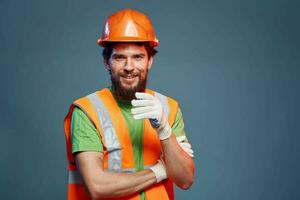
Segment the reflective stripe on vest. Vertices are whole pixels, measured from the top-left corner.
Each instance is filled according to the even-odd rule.
[[[87,97],[91,102],[96,110],[100,125],[102,129],[105,140],[105,142],[108,148],[107,150],[108,152],[108,169],[109,171],[120,172],[122,171],[121,150],[121,146],[117,137],[116,132],[111,119],[109,113],[107,109],[104,105],[102,101],[96,93],[93,93],[87,96]]]
[[[83,184],[82,176],[81,175],[78,170],[69,170],[68,173],[68,183],[71,184]]]
[[[154,93],[157,98],[161,101],[164,111],[164,112],[166,115],[167,118],[169,115],[170,110],[168,102],[167,97],[157,92]]]

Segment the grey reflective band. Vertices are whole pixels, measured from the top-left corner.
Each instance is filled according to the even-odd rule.
[[[143,169],[149,169],[155,165],[147,165],[143,167],[145,168]]]
[[[73,171],[69,170],[68,175],[68,183],[71,184],[82,184],[83,182],[83,180],[79,172],[76,170]]]
[[[101,129],[102,129],[108,153],[108,171],[119,172],[123,171],[122,170],[121,151],[121,146],[117,137],[116,132],[109,114],[109,112],[100,98],[96,93],[93,93],[87,96],[93,105],[96,111],[99,121]]]
[[[167,97],[157,92],[155,92],[155,96],[160,100],[163,106],[164,111],[167,117],[168,115],[169,117],[169,112],[170,110],[168,102]]]

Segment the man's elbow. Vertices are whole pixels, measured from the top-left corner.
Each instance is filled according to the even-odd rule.
[[[186,190],[190,188],[193,184],[194,180],[194,165],[192,165],[189,170],[184,173],[183,172],[184,176],[179,177],[175,179],[173,179],[175,184],[180,188],[184,190]]]
[[[180,188],[184,190],[188,190],[192,185],[194,181],[194,179],[192,178],[189,179],[184,181],[184,182],[179,183],[175,184]]]
[[[188,190],[192,185],[193,183],[193,179],[189,181],[188,181],[180,186],[180,188],[184,190]]]
[[[87,188],[89,195],[92,200],[99,200],[101,199],[103,195],[97,190],[96,190],[95,186],[89,186],[91,187]]]
[[[90,192],[89,195],[90,193],[90,198],[93,200],[100,200],[101,198],[100,194],[99,196],[98,193]]]
[[[106,188],[102,188],[98,185],[94,184],[95,185],[90,185],[87,187],[88,193],[91,199],[94,200],[100,200],[108,197],[107,194],[108,196],[107,190]]]

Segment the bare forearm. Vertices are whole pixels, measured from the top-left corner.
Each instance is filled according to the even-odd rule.
[[[113,173],[103,170],[102,154],[95,152],[82,152],[75,155],[76,164],[83,178],[86,187],[92,199],[115,198],[123,196],[126,196],[137,193],[152,185],[156,183],[156,177],[152,170],[143,170],[139,172],[129,174],[125,173]]]
[[[174,135],[173,133],[170,138],[161,141],[163,154],[166,167],[166,170],[169,178],[172,179],[177,186],[183,189],[187,189],[192,185],[194,177],[194,163],[192,159],[189,155],[184,152],[178,144]]]
[[[126,196],[137,193],[157,182],[155,176],[151,170],[144,170],[139,172],[130,174],[120,173],[116,173],[104,172],[95,177],[93,181],[94,183],[94,187],[92,196],[96,199],[109,198],[114,198],[124,196]]]

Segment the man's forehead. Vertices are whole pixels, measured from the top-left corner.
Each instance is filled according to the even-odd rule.
[[[141,53],[146,53],[146,49],[144,45],[139,45],[135,43],[118,43],[113,46],[112,51],[113,55],[115,53],[125,52],[123,53],[127,52],[138,53],[140,54]]]

